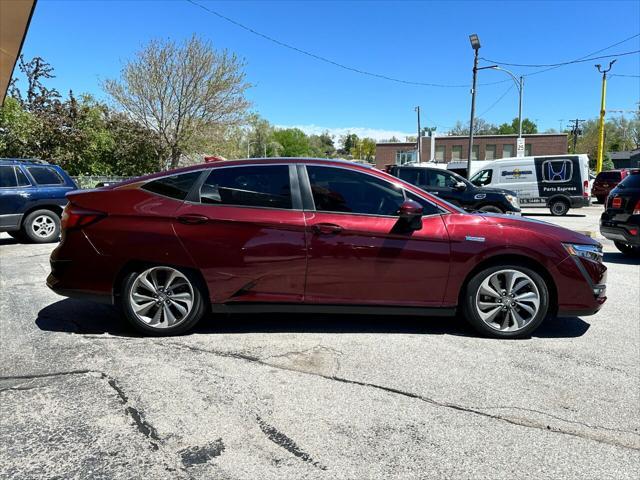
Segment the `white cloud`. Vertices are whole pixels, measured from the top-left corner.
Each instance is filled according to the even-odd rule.
[[[315,125],[276,125],[277,128],[298,128],[308,135],[315,134],[317,135],[327,131],[334,137],[334,142],[338,143],[340,137],[349,133],[355,133],[359,138],[367,137],[375,139],[376,141],[387,140],[394,136],[403,142],[407,136],[415,136],[415,132],[405,132],[394,130],[375,129],[363,127],[349,127],[341,128],[323,127]]]

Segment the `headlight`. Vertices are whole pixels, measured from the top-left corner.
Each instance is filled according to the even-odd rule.
[[[593,245],[571,244],[563,244],[566,251],[571,255],[590,260],[597,262],[601,262],[603,256],[602,249],[602,245]]]
[[[509,202],[510,204],[516,208],[519,208],[519,201],[517,196],[507,195],[506,194],[506,198]]]

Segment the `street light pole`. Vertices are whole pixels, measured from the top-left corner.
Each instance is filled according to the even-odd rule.
[[[523,82],[524,84],[523,76],[517,77],[510,71],[506,69],[502,68],[498,66],[491,66],[490,69],[502,71],[508,74],[513,80],[515,84],[518,89],[519,94],[518,115],[518,135],[519,143],[522,142],[522,112],[523,90]]]
[[[605,114],[606,86],[606,80],[607,74],[611,69],[616,60],[615,59],[610,62],[608,67],[606,70],[602,70],[600,64],[595,65],[599,72],[603,74],[602,82],[601,101],[599,124],[599,136],[596,169],[596,173],[600,173],[602,169],[604,150],[604,138]]]
[[[474,116],[475,112],[476,82],[477,78],[479,49],[481,47],[479,39],[477,34],[471,34],[469,37],[471,45],[474,50],[474,58],[473,77],[471,93],[472,95],[469,128],[469,144],[467,166],[467,178],[471,178],[471,163],[473,143]]]
[[[422,160],[422,144],[421,139],[420,110],[420,106],[416,106],[414,110],[417,112],[417,150],[418,156],[417,161],[419,164]]]

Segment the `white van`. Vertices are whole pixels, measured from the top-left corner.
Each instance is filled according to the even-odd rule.
[[[489,186],[513,191],[517,194],[521,206],[547,206],[553,215],[564,215],[572,208],[578,208],[590,205],[589,159],[586,154],[568,155],[534,156],[496,160],[484,166],[472,176],[471,182],[478,186]]]

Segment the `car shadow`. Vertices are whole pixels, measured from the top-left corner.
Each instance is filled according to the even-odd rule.
[[[556,216],[550,213],[546,213],[540,212],[532,213],[526,212],[528,213],[522,213],[522,216],[529,217],[529,216],[534,217],[554,217],[558,218],[567,217],[583,217],[583,218],[587,216],[586,214],[572,214],[568,213],[563,216]]]
[[[324,333],[333,334],[356,333],[413,334],[447,335],[473,337],[479,336],[462,317],[382,316],[342,314],[318,314],[304,315],[288,313],[280,314],[271,313],[267,314],[235,314],[207,315],[190,334],[236,334],[259,333]],[[61,332],[89,335],[107,334],[119,337],[140,337],[141,335],[134,331],[115,307],[89,302],[70,299],[64,299],[41,309],[35,322],[42,331]],[[578,317],[545,321],[532,336],[540,338],[572,338],[582,336],[591,326]]]
[[[7,237],[9,238],[0,238],[0,246],[9,245],[14,245],[19,243],[17,240],[11,237]]]
[[[640,264],[640,257],[636,257],[630,256],[617,252],[605,252],[603,255],[603,263],[611,263],[627,265],[636,265]]]

